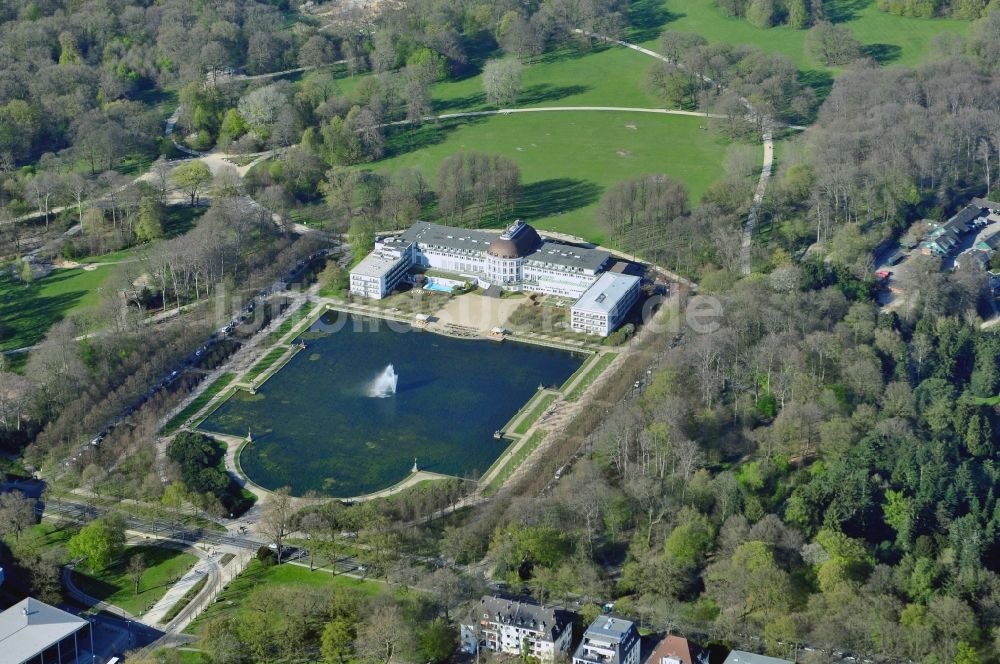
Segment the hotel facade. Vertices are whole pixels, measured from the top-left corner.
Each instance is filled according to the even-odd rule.
[[[486,231],[455,228],[421,221],[399,235],[378,239],[373,251],[351,270],[349,291],[356,295],[378,299],[386,297],[414,271],[437,271],[445,274],[445,281],[455,280],[468,282],[487,288],[494,285],[504,290],[529,292],[566,297],[588,306],[572,317],[572,327],[575,331],[606,336],[615,330],[638,298],[641,280],[637,277],[607,271],[616,264],[610,253],[599,249],[583,248],[541,237],[533,227],[518,220],[499,234]],[[596,321],[585,314],[604,316],[604,321]]]

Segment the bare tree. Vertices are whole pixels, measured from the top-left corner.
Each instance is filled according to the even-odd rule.
[[[77,207],[78,221],[82,228],[83,220],[84,206],[92,191],[92,185],[90,181],[77,173],[69,173],[62,177],[60,184],[61,194],[64,199],[68,204],[72,204]]]
[[[314,570],[315,557],[318,549],[322,548],[327,541],[324,538],[325,530],[327,526],[326,520],[320,512],[316,511],[312,511],[305,514],[301,519],[299,525],[300,530],[306,534],[309,559],[310,571]]]
[[[292,504],[289,487],[282,487],[267,497],[261,520],[261,532],[275,545],[279,565],[283,554],[284,542],[289,533],[292,511]]]
[[[523,66],[518,60],[514,59],[495,60],[488,60],[484,67],[482,75],[484,89],[488,103],[497,106],[509,105],[515,103],[521,91]]]
[[[359,629],[355,646],[359,660],[367,664],[388,664],[398,651],[402,644],[407,643],[409,636],[407,632],[406,623],[398,606],[394,604],[383,604],[374,608],[365,618]]]
[[[35,200],[38,213],[44,216],[46,231],[49,227],[51,203],[59,188],[59,177],[52,173],[46,172],[42,172],[27,179],[25,183],[25,194]]]
[[[151,166],[150,171],[155,188],[159,196],[159,202],[166,205],[166,197],[170,187],[172,167],[162,154]]]
[[[0,493],[0,535],[4,536],[13,534],[16,542],[23,531],[33,524],[36,519],[35,505],[37,501],[17,491]]]
[[[128,575],[134,584],[134,590],[135,596],[139,594],[140,583],[146,570],[146,562],[143,554],[139,553],[131,556],[128,563],[127,570]]]

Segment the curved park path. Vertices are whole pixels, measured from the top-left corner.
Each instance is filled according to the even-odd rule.
[[[741,253],[740,257],[741,271],[745,276],[751,273],[751,253],[752,237],[757,225],[759,212],[772,173],[774,160],[773,121],[768,117],[763,123],[764,127],[762,138],[764,149],[763,163],[747,220],[743,227],[741,242]],[[577,29],[573,32],[631,49],[649,57],[683,68],[682,64],[673,61],[664,55],[630,42],[616,39]],[[754,114],[753,108],[746,98],[741,97],[740,100],[752,118]],[[697,74],[703,81],[721,87],[708,76]],[[799,126],[789,126],[790,129],[801,130],[806,128]]]
[[[379,127],[400,126],[418,123],[477,117],[483,116],[504,115],[519,113],[563,112],[618,112],[647,113],[665,115],[674,115],[694,117],[721,118],[725,116],[703,112],[654,108],[606,106],[546,106],[542,107],[527,107],[505,108],[481,111],[460,112],[438,115],[423,116],[417,120],[401,120],[384,123]]]

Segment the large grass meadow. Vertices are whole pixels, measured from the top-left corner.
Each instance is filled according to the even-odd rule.
[[[389,140],[390,156],[374,165],[378,170],[389,171],[404,167],[418,168],[434,184],[440,162],[459,151],[478,151],[504,155],[516,161],[522,172],[523,192],[514,214],[544,229],[574,234],[599,243],[605,238],[595,213],[601,196],[608,186],[637,175],[662,172],[684,181],[695,203],[706,189],[723,175],[723,161],[728,141],[717,131],[700,128],[708,126],[703,118],[638,113],[570,111],[514,114],[428,124],[416,129],[398,129]]]
[[[863,46],[865,54],[883,64],[915,65],[927,59],[934,36],[943,32],[964,33],[969,27],[969,21],[938,18],[926,19],[899,16],[879,11],[874,0],[828,0],[823,5],[830,21],[849,27]],[[715,0],[664,0],[663,29],[701,34],[711,43],[753,44],[766,52],[786,55],[803,71],[824,69],[820,64],[813,61],[806,55],[805,42],[807,31],[778,26],[767,29],[757,28],[744,19],[728,17],[719,10]],[[654,37],[647,44],[656,43]]]
[[[568,47],[548,52],[527,64],[523,76],[523,91],[517,106],[598,105],[646,107],[663,106],[662,102],[647,92],[644,85],[645,74],[652,61],[649,57],[628,49],[604,46],[596,42],[590,50]],[[653,49],[663,30],[698,33],[712,43],[750,44],[770,53],[787,55],[801,71],[807,81],[828,86],[837,71],[812,60],[806,53],[805,42],[808,31],[779,26],[766,29],[757,28],[744,19],[727,16],[720,11],[715,0],[639,0],[631,5],[630,18],[632,25],[626,32],[626,39]],[[865,54],[883,64],[915,65],[928,59],[933,38],[940,33],[964,34],[970,25],[968,21],[938,18],[924,19],[898,16],[879,11],[874,0],[828,0],[823,4],[829,20],[849,27],[863,46]],[[438,114],[487,109],[480,76],[472,75],[461,79],[438,83],[433,90],[434,111]],[[358,79],[353,79],[343,87],[352,90]]]
[[[515,106],[609,106],[651,108],[664,106],[663,102],[646,92],[644,80],[652,59],[634,50],[597,44],[592,50],[584,50],[574,47],[565,47],[545,53],[526,65],[522,77],[522,92]],[[433,106],[435,114],[494,109],[486,103],[481,76],[475,75],[458,80],[442,81],[433,87]]]
[[[0,274],[0,352],[34,345],[41,341],[51,326],[72,313],[94,306],[99,300],[100,290],[110,273],[108,267],[89,270],[73,268],[56,270],[48,275],[29,284],[23,284],[6,273]]]

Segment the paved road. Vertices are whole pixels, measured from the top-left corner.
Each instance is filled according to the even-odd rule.
[[[200,528],[190,528],[165,520],[147,519],[126,515],[126,524],[128,529],[162,538],[181,542],[206,544],[255,551],[264,543],[262,539],[251,535],[236,536]],[[64,499],[48,498],[44,505],[44,513],[82,521],[90,521],[112,512],[121,512],[110,508]]]

